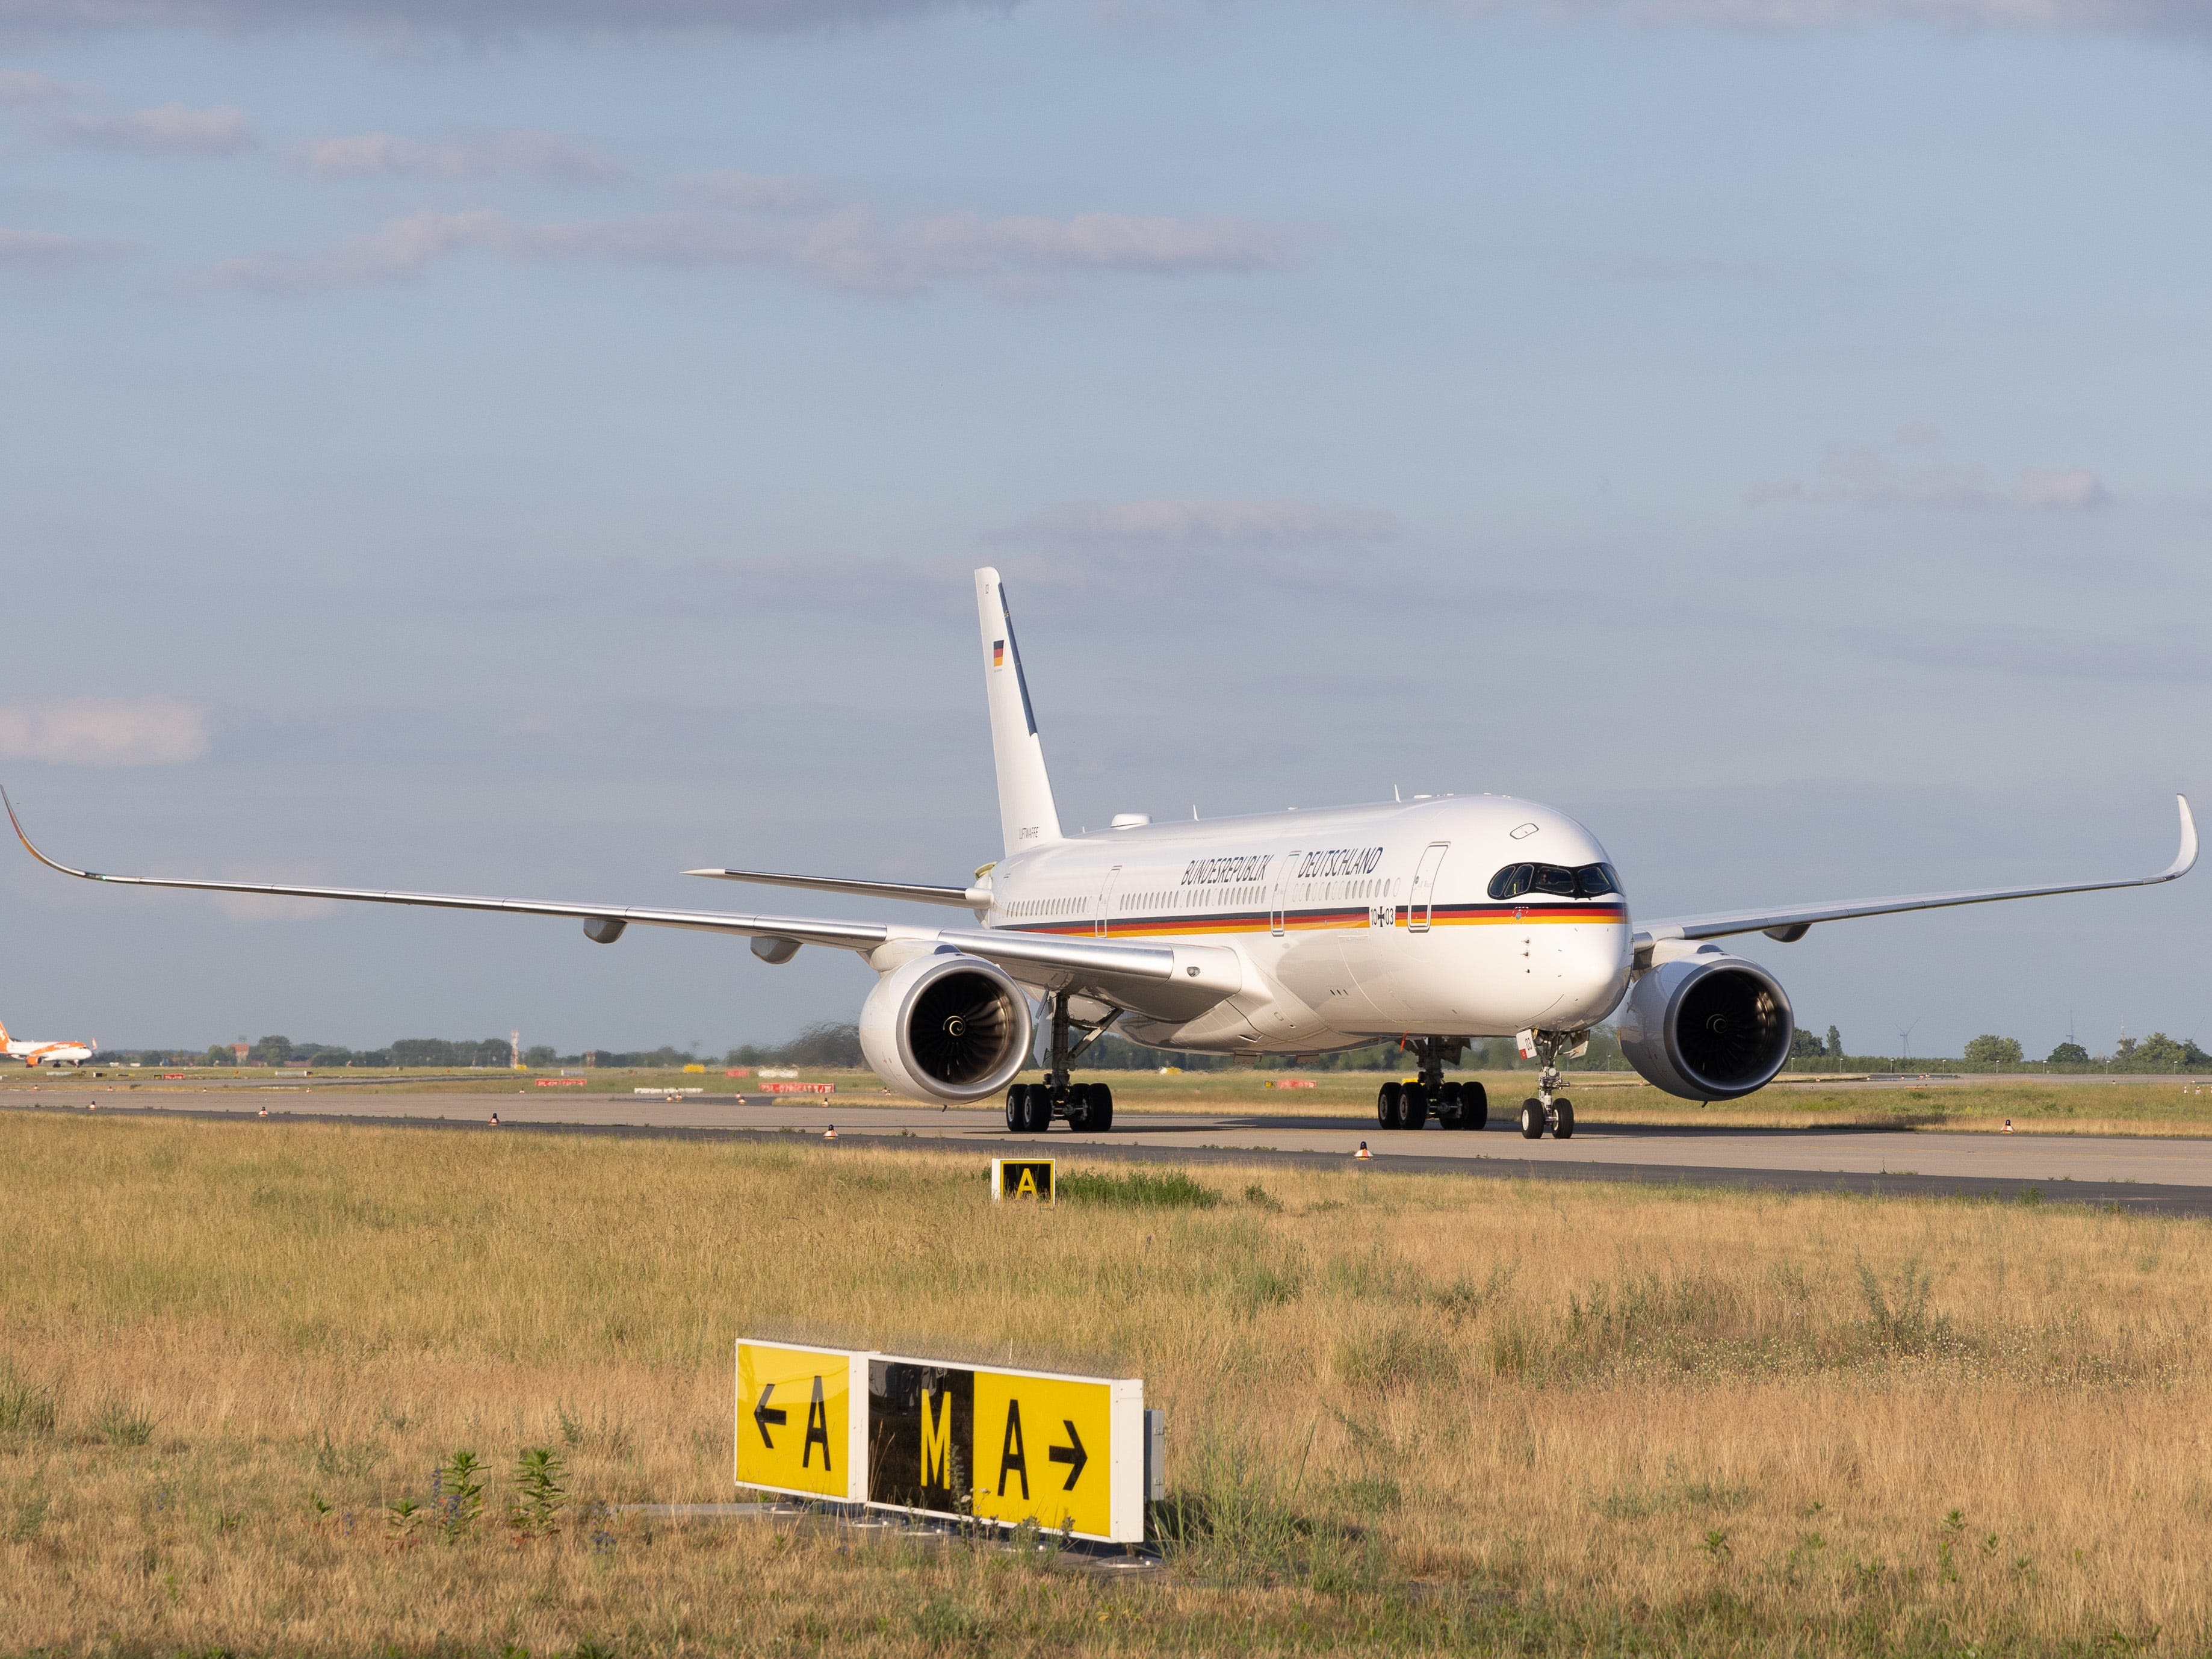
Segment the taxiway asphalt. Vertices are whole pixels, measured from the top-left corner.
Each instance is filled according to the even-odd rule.
[[[1046,1137],[1009,1133],[1000,1110],[867,1103],[863,1097],[500,1096],[361,1091],[354,1089],[125,1090],[94,1083],[8,1092],[10,1109],[257,1120],[264,1104],[274,1120],[483,1128],[495,1109],[505,1128],[701,1139],[792,1134],[818,1138],[834,1122],[841,1142],[973,1147],[986,1156],[1031,1149],[1068,1157],[1346,1164],[1364,1140],[1374,1154],[1371,1167],[1497,1177],[1666,1182],[1803,1190],[1954,1194],[2118,1205],[2129,1209],[2212,1215],[2212,1138],[2063,1136],[1838,1129],[1646,1127],[1585,1121],[1570,1140],[1526,1140],[1509,1124],[1472,1133],[1431,1126],[1420,1132],[1387,1132],[1360,1118],[1127,1112],[1106,1135],[1076,1134],[1060,1124]]]

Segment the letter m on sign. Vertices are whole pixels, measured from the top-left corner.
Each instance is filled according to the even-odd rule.
[[[925,1389],[921,1397],[921,1438],[920,1477],[922,1486],[950,1490],[951,1483],[952,1400],[950,1391],[928,1392]]]

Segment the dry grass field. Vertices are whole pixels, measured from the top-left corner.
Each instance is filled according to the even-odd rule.
[[[0,1129],[0,1652],[448,1654],[1412,1652],[1714,1654],[2197,1652],[2212,1643],[2212,1244],[2204,1224],[2033,1206],[1479,1182],[1344,1170],[1194,1172],[1211,1204],[1160,1205],[1109,1176],[1053,1212],[989,1206],[980,1158],[811,1141],[737,1149],[550,1136],[75,1117],[8,1111]],[[928,1549],[745,1521],[672,1527],[602,1506],[730,1498],[731,1340],[744,1331],[1141,1376],[1170,1425],[1164,1569],[1116,1580],[989,1546]],[[554,1452],[565,1501],[535,1532],[505,1524],[522,1451]],[[465,1449],[487,1468],[479,1519],[435,1504],[433,1470]]]

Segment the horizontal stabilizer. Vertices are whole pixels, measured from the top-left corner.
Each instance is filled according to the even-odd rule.
[[[684,872],[686,875],[959,907],[972,909],[988,908],[992,901],[991,889],[981,887],[965,888],[703,867]]]

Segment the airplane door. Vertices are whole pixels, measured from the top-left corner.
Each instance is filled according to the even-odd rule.
[[[1096,937],[1109,938],[1112,908],[1121,872],[1121,866],[1110,868],[1103,881],[1098,899],[1094,930]]]
[[[1409,932],[1425,933],[1430,930],[1431,907],[1436,881],[1449,847],[1449,842],[1436,842],[1430,845],[1424,852],[1410,887],[1407,911]]]
[[[1281,938],[1285,932],[1285,901],[1291,884],[1291,875],[1296,867],[1300,855],[1298,851],[1293,850],[1285,855],[1273,885],[1271,900],[1269,929],[1273,937]]]

